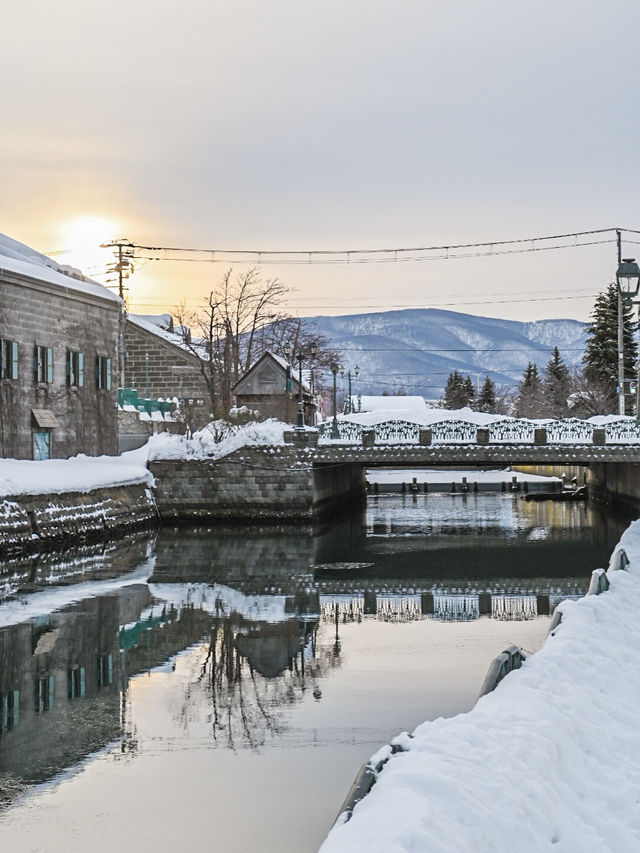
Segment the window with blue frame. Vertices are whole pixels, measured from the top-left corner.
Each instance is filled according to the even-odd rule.
[[[51,384],[53,381],[53,348],[39,345],[35,345],[34,350],[34,378],[36,383],[47,383]]]
[[[0,735],[14,728],[19,723],[19,691],[9,691],[4,693],[0,693]]]
[[[70,387],[84,387],[84,357],[83,353],[78,351],[67,350],[66,373],[67,385]]]
[[[112,365],[111,358],[104,356],[96,356],[96,386],[98,389],[111,390],[112,384]]]
[[[0,378],[13,380],[18,379],[19,355],[18,343],[16,341],[0,340]]]
[[[35,688],[35,710],[37,714],[48,710],[53,707],[54,703],[55,686],[54,675],[43,674],[36,679]]]
[[[86,690],[86,683],[85,668],[80,666],[75,666],[68,670],[68,698],[71,699],[85,696]]]
[[[104,654],[97,657],[97,687],[102,688],[112,684],[113,682],[113,658],[111,654]]]

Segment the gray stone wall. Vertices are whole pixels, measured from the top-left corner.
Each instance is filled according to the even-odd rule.
[[[156,502],[162,520],[232,519],[285,521],[290,520],[308,520],[312,517],[313,501],[313,482],[311,465],[300,464],[295,450],[286,448],[272,448],[273,453],[265,453],[259,449],[245,448],[220,460],[205,460],[153,461],[148,465],[156,480]]]
[[[55,458],[65,458],[81,452],[90,455],[113,454],[117,453],[116,392],[118,381],[117,353],[119,310],[115,301],[3,272],[0,277],[0,338],[19,342],[19,379],[0,379],[0,457],[33,459],[33,409],[51,409],[60,425],[52,430],[51,455]],[[37,384],[34,374],[34,349],[35,345],[53,348],[53,382]],[[84,354],[84,387],[67,387],[66,366],[68,348]],[[97,389],[95,362],[98,355],[112,358],[112,390]]]
[[[189,352],[128,320],[125,326],[125,382],[127,387],[136,389],[140,397],[146,396],[146,355],[149,354],[149,394],[151,399],[179,397],[186,399],[202,400],[208,414],[210,408],[209,397],[206,384],[200,371],[198,359]]]
[[[587,474],[587,483],[590,495],[608,504],[620,507],[635,513],[640,509],[640,464],[618,463],[595,463],[590,465]]]
[[[142,484],[120,487],[99,489],[85,493],[75,492],[60,494],[18,496],[0,500],[0,554],[33,551],[43,546],[50,547],[91,540],[115,538],[133,529],[152,526],[157,522],[157,513],[153,496],[149,488]]]
[[[161,518],[167,520],[227,519],[241,521],[307,521],[342,501],[366,497],[364,471],[361,465],[345,463],[313,468],[310,450],[297,450],[291,446],[244,448],[218,461],[205,459],[152,461],[149,466],[156,480],[156,499]]]

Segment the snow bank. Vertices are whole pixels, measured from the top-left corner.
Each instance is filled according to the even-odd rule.
[[[158,434],[149,441],[149,460],[155,460],[211,458],[218,459],[246,446],[271,445],[284,445],[284,433],[291,426],[273,419],[262,422],[253,422],[243,425],[232,425],[225,421],[214,421],[190,437],[162,434]]]
[[[30,494],[42,494],[76,492],[87,492],[98,488],[139,484],[153,485],[154,479],[146,467],[145,451],[136,451],[117,457],[110,456],[92,457],[81,455],[68,459],[59,459],[38,461],[7,459],[0,459],[0,497]]]
[[[640,624],[636,615],[640,598],[640,520],[627,530],[620,541],[631,561],[628,571],[609,571],[610,589],[604,594],[561,603],[562,622],[539,651],[466,714],[421,724],[412,737],[401,735],[399,741],[410,748],[391,757],[370,793],[356,806],[351,821],[333,827],[320,853],[476,853],[487,849],[499,853],[535,853],[547,849],[572,853],[618,853],[640,849],[640,739],[636,714],[640,703],[640,664],[634,652],[640,643]]]
[[[545,476],[519,472],[508,469],[501,470],[455,469],[367,469],[367,482],[383,484],[410,483],[414,478],[418,484],[436,484],[456,482],[461,484],[463,477],[467,477],[467,482],[471,485],[475,482],[479,484],[511,483],[515,475],[519,482],[536,483],[550,483],[562,482],[561,478],[553,476]]]

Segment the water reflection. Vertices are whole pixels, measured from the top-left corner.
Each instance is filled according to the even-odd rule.
[[[115,743],[122,759],[137,757],[145,748],[131,704],[131,679],[163,668],[174,677],[175,724],[182,732],[200,728],[208,746],[256,750],[283,737],[291,723],[290,711],[305,702],[322,703],[325,681],[347,663],[354,647],[344,648],[344,632],[357,625],[465,622],[525,622],[548,616],[561,598],[585,593],[591,569],[604,564],[627,521],[613,519],[592,505],[527,503],[509,495],[375,497],[365,512],[308,535],[297,530],[162,530],[155,536],[135,536],[120,543],[13,561],[0,566],[0,801],[8,804],[24,787],[50,779],[106,745]],[[318,573],[314,567],[335,563],[346,569],[331,577]]]

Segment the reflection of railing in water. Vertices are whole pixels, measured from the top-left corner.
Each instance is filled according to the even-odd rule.
[[[331,597],[320,595],[320,613],[322,621],[335,621],[337,613],[340,623],[359,622],[366,618],[374,618],[380,621],[395,622],[407,622],[429,619],[441,621],[470,621],[485,617],[505,621],[524,621],[551,614],[552,606],[549,595],[493,595],[489,593],[469,594],[440,594],[427,593],[394,596],[376,595],[375,591],[368,590],[361,596]]]

